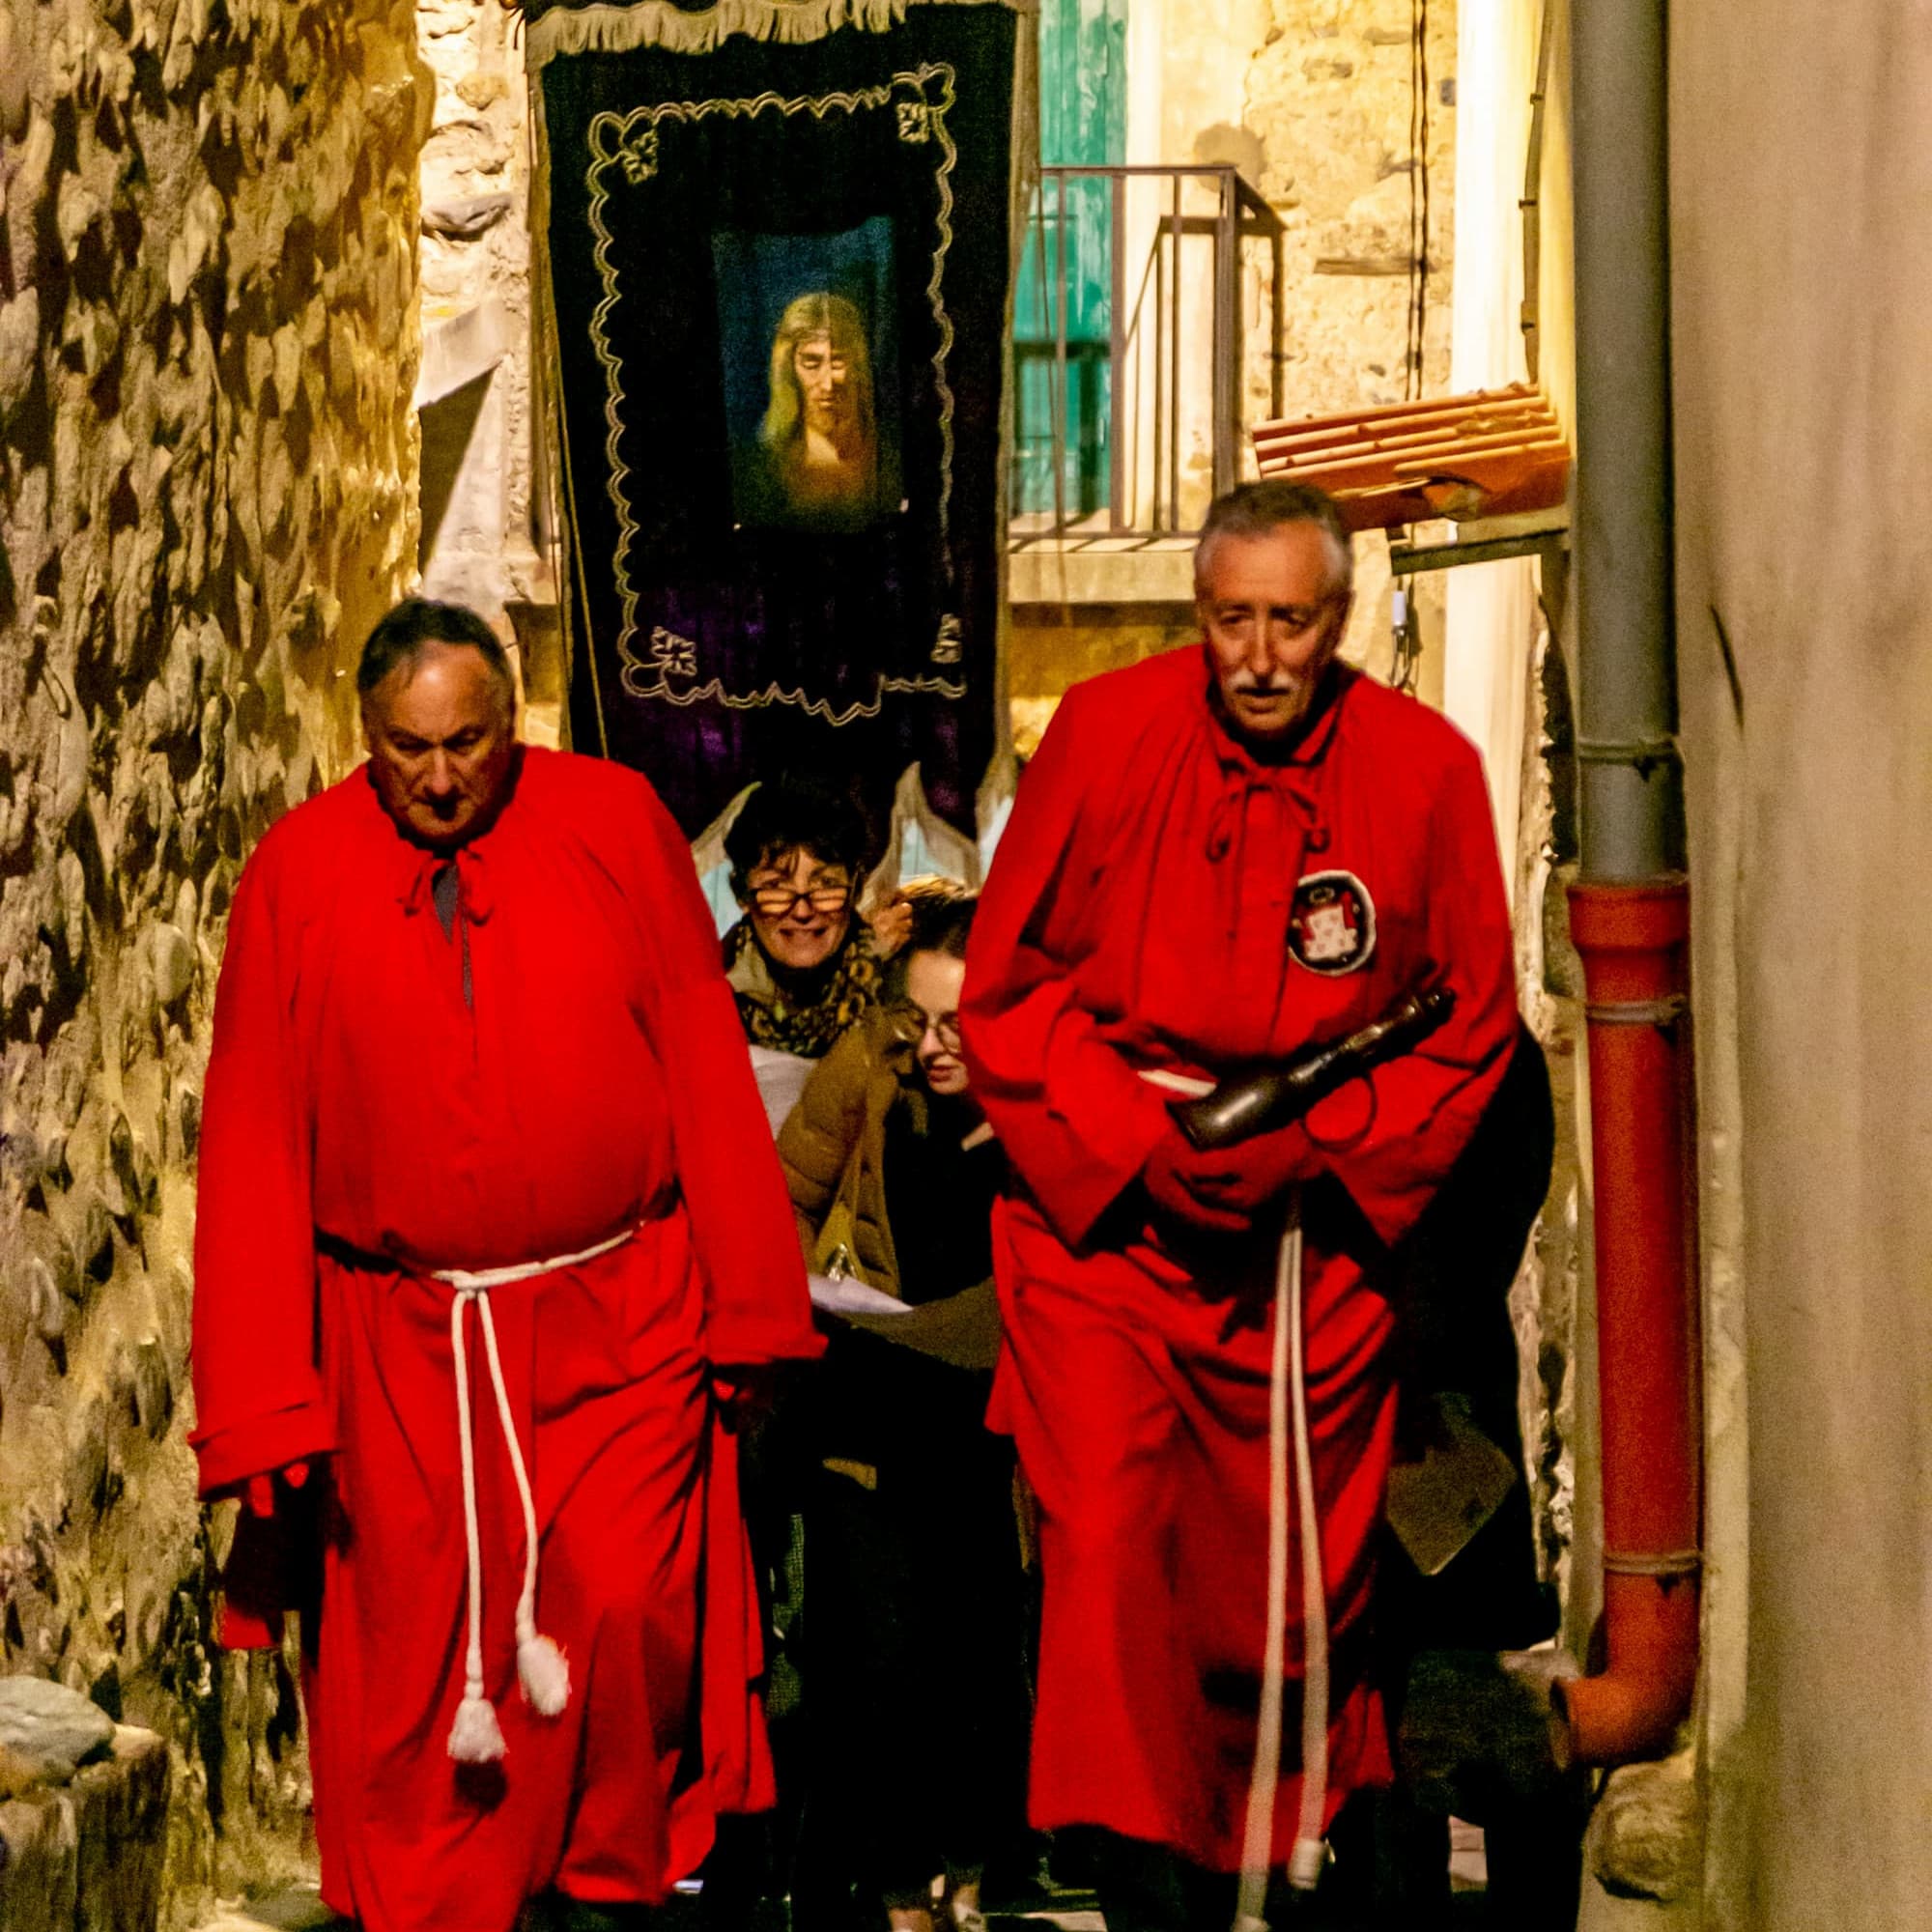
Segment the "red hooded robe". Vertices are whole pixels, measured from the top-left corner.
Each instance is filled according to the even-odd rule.
[[[434,859],[399,835],[362,770],[279,821],[245,867],[233,907],[204,1103],[194,1314],[195,1437],[204,1494],[231,1492],[253,1475],[315,1457],[321,1615],[306,1633],[312,1769],[325,1900],[371,1932],[508,1932],[525,1898],[552,1883],[585,1900],[656,1899],[704,1854],[715,1811],[770,1804],[770,1768],[751,1682],[759,1667],[756,1613],[736,1497],[736,1443],[719,1424],[709,1372],[816,1353],[791,1214],[687,845],[642,778],[603,761],[525,749],[507,807],[458,857],[461,919],[446,934],[431,900]],[[427,1277],[574,1255],[634,1228],[611,1253],[491,1293],[503,1368],[542,1526],[537,1625],[565,1650],[574,1687],[561,1716],[540,1718],[517,1694],[513,1613],[524,1572],[524,1527],[476,1322],[467,1315],[482,1550],[485,1682],[508,1747],[500,1763],[459,1766],[445,1751],[465,1670],[466,1550],[448,1287]],[[246,1551],[260,1526],[244,1521],[229,1606],[279,1601]]]
[[[1304,1191],[1307,1383],[1333,1660],[1328,1816],[1352,1788],[1387,1780],[1387,1741],[1363,1657],[1373,1532],[1379,1519],[1395,1421],[1385,1255],[1447,1172],[1495,1088],[1516,1030],[1511,932],[1478,754],[1439,715],[1340,666],[1293,755],[1262,763],[1218,722],[1201,653],[1181,650],[1078,687],[1065,698],[1022,783],[974,926],[961,1017],[974,1086],[1007,1151],[1016,1183],[996,1216],[996,1261],[1007,1337],[990,1420],[1012,1434],[1038,1503],[1045,1603],[1031,1797],[1037,1826],[1101,1825],[1228,1872],[1240,1864],[1265,1631],[1269,1313],[1278,1221],[1244,1239],[1179,1240],[1151,1224],[1136,1176],[1165,1131],[1169,1095],[1139,1077],[1149,1067],[1207,1078],[1348,1033],[1423,984],[1453,989],[1454,1017],[1421,1048],[1332,1096],[1310,1117],[1328,1174]],[[1275,1819],[1275,1862],[1286,1860],[1298,1805],[1299,1599],[1289,1607],[1290,1695]]]

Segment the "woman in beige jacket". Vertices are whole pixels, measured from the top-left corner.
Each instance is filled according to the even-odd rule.
[[[836,1808],[862,1888],[881,1899],[895,1932],[934,1932],[932,1881],[946,1873],[946,1912],[954,1927],[980,1927],[980,1879],[990,1841],[1017,1814],[1025,1713],[1020,1559],[1011,1499],[1012,1451],[982,1423],[999,1329],[990,1285],[990,1210],[1002,1159],[972,1099],[958,1043],[957,1006],[973,901],[922,902],[887,1003],[841,1038],[815,1069],[778,1142],[808,1252],[819,1272],[843,1273],[903,1306],[904,1312],[831,1319],[830,1350],[806,1394],[810,1805]]]

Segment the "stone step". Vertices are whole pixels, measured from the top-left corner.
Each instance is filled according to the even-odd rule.
[[[196,1932],[354,1932],[350,1922],[338,1918],[322,1903],[314,1886],[300,1886],[226,1906]]]
[[[164,1741],[152,1731],[116,1725],[105,1756],[82,1765],[62,1781],[35,1783],[0,1806],[0,1924],[10,1932],[149,1932],[158,1921],[170,1783],[170,1759]]]

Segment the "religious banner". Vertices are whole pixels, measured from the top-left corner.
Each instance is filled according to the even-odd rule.
[[[807,768],[857,787],[883,816],[915,763],[933,811],[972,838],[976,795],[995,752],[1002,382],[1008,318],[1017,13],[1000,0],[724,0],[715,5],[526,3],[538,128],[539,209],[559,422],[573,743],[642,769],[694,838],[753,780]]]

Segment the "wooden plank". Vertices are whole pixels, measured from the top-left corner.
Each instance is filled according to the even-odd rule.
[[[1518,384],[1495,389],[1476,391],[1431,400],[1411,400],[1324,416],[1308,415],[1257,426],[1252,435],[1258,440],[1270,440],[1339,424],[1368,424],[1405,415],[1475,411],[1487,405],[1504,405],[1514,402],[1526,402],[1545,408],[1549,407],[1537,389],[1527,384]]]

